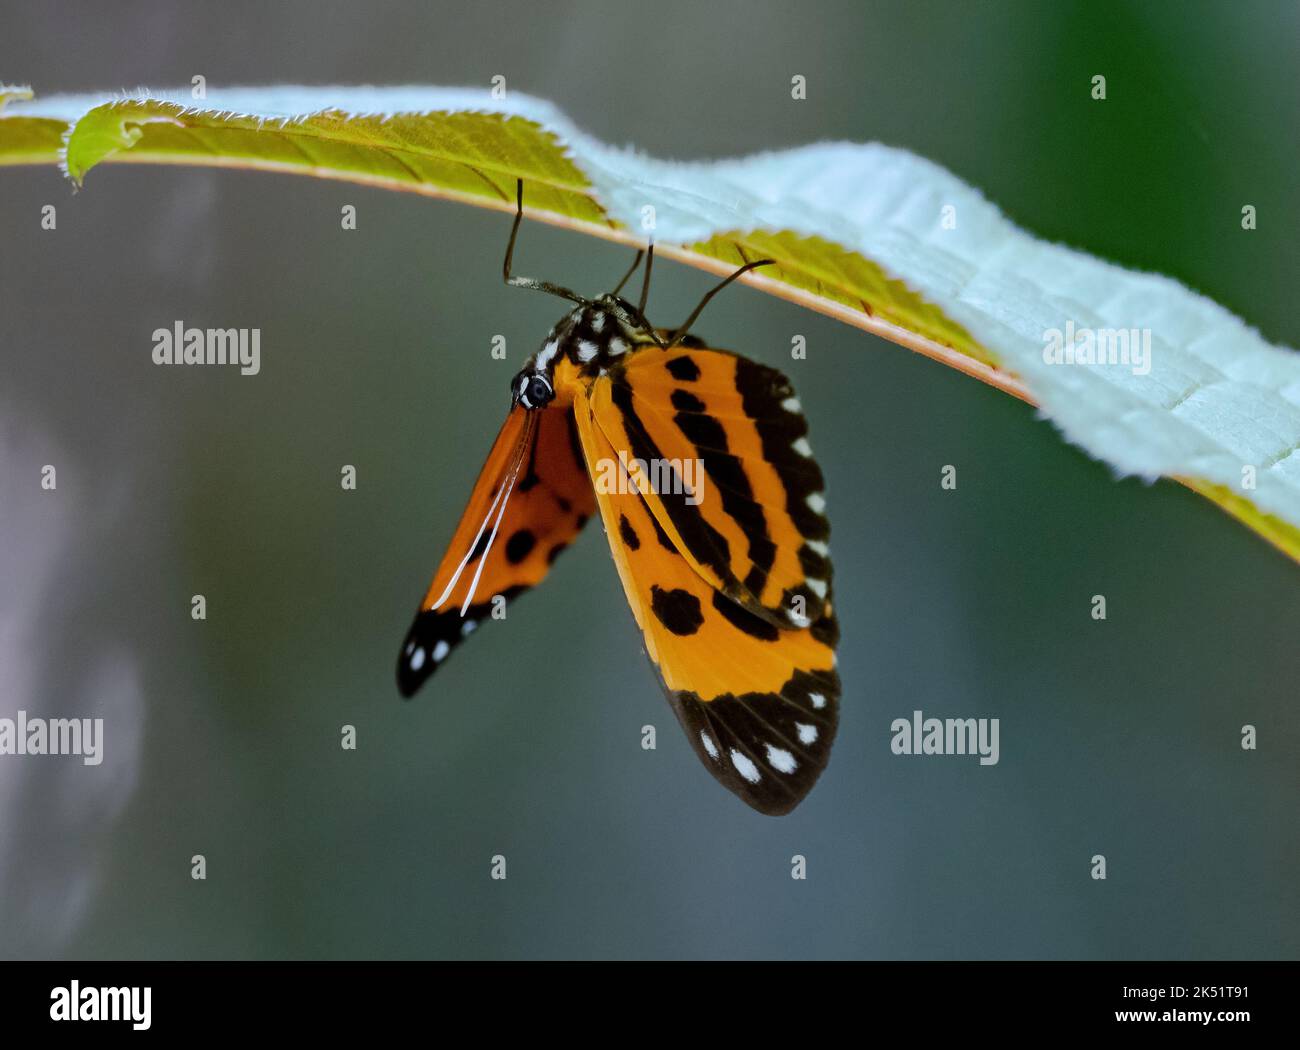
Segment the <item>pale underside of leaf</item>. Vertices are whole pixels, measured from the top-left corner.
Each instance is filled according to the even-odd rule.
[[[722,162],[676,164],[605,146],[581,132],[549,104],[519,95],[497,101],[481,90],[422,88],[259,88],[215,90],[195,101],[188,91],[31,99],[27,89],[0,87],[0,165],[59,163],[77,185],[99,163],[185,164],[250,168],[337,179],[512,211],[515,179],[526,180],[529,217],[638,247],[653,236],[657,253],[721,274],[761,257],[777,264],[744,277],[752,286],[880,335],[1040,406],[1069,440],[1123,474],[1175,477],[1222,507],[1300,561],[1300,359],[1289,349],[1270,345],[1229,312],[1167,278],[1127,271],[1071,249],[1037,240],[1012,225],[972,187],[920,157],[884,146],[834,143]],[[1043,357],[1044,334],[1071,322],[1080,329],[1151,331],[1150,370],[1048,363]]]

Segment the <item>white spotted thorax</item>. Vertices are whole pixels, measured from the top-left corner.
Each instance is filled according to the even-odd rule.
[[[603,374],[618,360],[635,347],[655,343],[652,333],[641,324],[636,308],[618,296],[606,295],[588,304],[582,304],[567,314],[551,329],[539,350],[529,358],[524,367],[511,381],[511,392],[516,401],[526,409],[542,408],[554,398],[554,375],[557,364],[565,359],[577,366],[582,375],[593,379]]]

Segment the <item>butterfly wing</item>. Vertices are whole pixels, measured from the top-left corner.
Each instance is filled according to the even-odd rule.
[[[836,729],[840,688],[834,653],[839,635],[830,600],[830,564],[817,563],[828,585],[810,625],[801,629],[752,612],[728,595],[716,566],[699,567],[682,538],[706,533],[700,523],[689,519],[710,499],[707,490],[698,508],[685,503],[662,524],[653,509],[657,494],[647,491],[623,468],[620,484],[609,484],[611,463],[620,466],[645,449],[629,439],[636,427],[604,416],[615,405],[614,376],[605,376],[593,383],[588,400],[577,399],[573,408],[588,468],[597,481],[596,498],[625,593],[676,715],[701,761],[719,781],[757,810],[769,814],[787,813],[806,795],[826,765]],[[635,390],[635,404],[662,415],[671,411],[671,401]],[[662,351],[646,350],[648,357],[662,361]],[[748,481],[750,460],[740,466]]]
[[[594,511],[594,494],[583,460],[571,412],[561,408],[528,410],[513,406],[478,477],[465,510],[398,655],[397,680],[402,695],[410,697],[456,645],[493,611],[493,598],[500,595],[508,602],[544,578],[555,558],[573,540]]]
[[[829,525],[824,515],[823,478],[807,439],[807,426],[791,384],[780,372],[739,356],[695,345],[633,354],[591,391],[591,405],[600,429],[629,460],[660,465],[658,481],[675,468],[683,484],[652,484],[645,498],[650,510],[695,571],[746,609],[777,626],[807,625],[820,619],[829,598],[831,570],[828,554]]]

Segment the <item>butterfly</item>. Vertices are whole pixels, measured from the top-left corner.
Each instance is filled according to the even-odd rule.
[[[752,807],[766,814],[786,814],[803,799],[827,764],[838,720],[837,621],[834,617],[823,478],[809,444],[801,404],[781,372],[702,342],[688,331],[715,293],[767,260],[745,264],[705,295],[685,323],[672,330],[651,326],[645,315],[654,245],[638,255],[614,291],[591,300],[550,282],[512,275],[512,258],[523,210],[523,184],[518,182],[515,218],[502,270],[507,285],[549,292],[574,304],[511,381],[509,410],[399,653],[396,681],[402,694],[410,698],[461,642],[514,599],[543,580],[558,556],[599,512],[628,603],[677,719],[708,772]],[[646,257],[640,305],[618,294]]]

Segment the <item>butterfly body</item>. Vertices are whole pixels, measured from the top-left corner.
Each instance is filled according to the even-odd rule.
[[[675,714],[701,761],[718,780],[762,813],[787,813],[806,795],[828,761],[837,723],[840,688],[835,656],[839,633],[834,614],[822,475],[812,456],[800,403],[782,373],[684,334],[650,326],[642,310],[613,293],[590,301],[528,279],[510,279],[506,280],[563,294],[579,305],[561,318],[510,384],[512,406],[398,656],[399,690],[409,697],[480,623],[504,618],[505,605],[539,582],[593,514],[599,513],[627,599]]]

